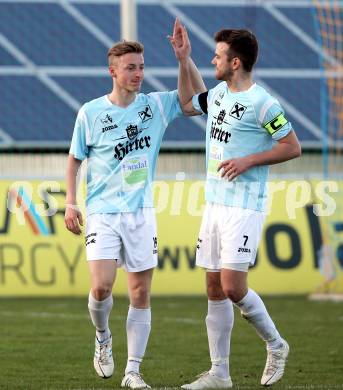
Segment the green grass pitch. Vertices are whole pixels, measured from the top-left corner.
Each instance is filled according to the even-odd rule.
[[[119,388],[126,360],[126,340],[125,325],[128,301],[124,298],[115,298],[111,321],[116,369],[113,377],[106,380],[97,377],[92,364],[93,354],[94,331],[89,319],[87,308],[87,298],[64,298],[0,299],[1,336],[0,347],[0,389],[15,390],[75,389],[79,390],[112,389]],[[343,303],[308,301],[306,297],[266,297],[264,301],[281,333],[289,342],[291,350],[285,376],[279,384],[274,385],[272,389],[343,389]],[[144,378],[153,388],[175,388],[194,379],[195,375],[209,369],[208,347],[204,320],[207,309],[207,297],[152,297],[152,330],[145,359],[141,367]],[[231,374],[235,389],[263,389],[259,384],[266,357],[264,345],[250,325],[240,318],[239,312],[235,309],[235,322],[231,345]]]

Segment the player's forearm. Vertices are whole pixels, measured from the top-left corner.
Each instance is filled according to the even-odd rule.
[[[199,94],[203,92],[207,91],[207,89],[205,85],[202,77],[200,73],[193,60],[190,57],[189,62],[189,72],[193,89],[195,93],[195,94]]]
[[[179,61],[179,66],[178,87],[178,91],[180,103],[183,109],[185,107],[191,102],[193,95],[195,95],[195,91],[193,87],[191,71],[191,65],[190,58],[187,58]]]
[[[69,155],[68,158],[67,165],[66,182],[67,186],[66,195],[66,204],[75,205],[77,204],[76,197],[76,188],[77,190],[76,180],[77,174],[82,161],[75,159],[73,155]]]
[[[301,154],[301,149],[299,144],[295,143],[277,143],[271,150],[259,153],[253,154],[247,157],[250,167],[258,166],[263,165],[271,165],[280,163],[299,157]]]

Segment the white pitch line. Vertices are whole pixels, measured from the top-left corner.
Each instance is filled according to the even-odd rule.
[[[19,317],[40,318],[60,318],[73,320],[78,319],[89,319],[89,315],[80,315],[64,313],[41,312],[24,312],[4,311],[0,311],[0,315],[2,316],[11,317]]]
[[[89,320],[89,314],[76,314],[52,312],[30,312],[4,311],[0,311],[0,315],[7,317],[17,317],[40,318],[61,318],[70,320],[74,320],[85,319]],[[190,318],[178,317],[159,317],[158,321],[179,323],[193,325],[198,325],[203,323],[203,321]],[[113,314],[113,318],[120,320],[126,320],[127,316],[120,316]]]

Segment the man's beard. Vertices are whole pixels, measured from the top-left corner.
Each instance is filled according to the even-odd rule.
[[[231,81],[234,73],[233,69],[230,66],[226,71],[225,73],[220,74],[216,77],[218,80],[225,81]]]

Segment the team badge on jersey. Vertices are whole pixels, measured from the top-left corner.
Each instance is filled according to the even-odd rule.
[[[145,110],[141,111],[138,113],[143,123],[147,121],[152,119],[153,115],[152,111],[149,105],[148,105],[143,109]]]
[[[229,115],[234,118],[240,120],[243,116],[247,108],[247,107],[237,102],[236,102],[231,109]]]
[[[127,135],[130,140],[131,140],[137,137],[138,133],[139,133],[137,125],[134,125],[130,124],[126,129]]]
[[[217,117],[214,118],[217,119],[217,124],[220,125],[224,122],[226,123],[228,123],[224,121],[225,115],[226,115],[226,111],[224,109],[220,111]]]

